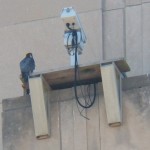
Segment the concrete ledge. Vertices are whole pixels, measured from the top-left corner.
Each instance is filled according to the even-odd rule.
[[[123,79],[123,83],[122,85],[123,91],[139,88],[147,86],[150,86],[150,74],[146,74],[148,75],[134,76],[136,77],[130,77]],[[23,96],[21,97],[13,98],[9,99],[5,99],[2,101],[3,111],[7,111],[15,109],[19,109],[25,107],[31,107],[31,103],[30,96]],[[51,91],[51,96],[52,101],[51,102],[65,101],[74,99],[74,92],[73,88],[66,88],[68,89],[57,90]],[[99,95],[103,95],[103,92],[102,83],[98,83],[97,86],[97,94]],[[81,95],[81,91],[79,86],[78,90],[79,98]]]
[[[31,103],[30,96],[26,95],[28,96],[23,96],[15,98],[5,99],[2,101],[2,107],[3,105],[2,110],[5,111],[12,110],[27,107],[31,107]]]
[[[149,142],[150,136],[149,123],[150,125],[150,86],[147,86],[147,76],[144,80],[145,82],[144,87],[140,88],[135,88],[136,86],[131,86],[126,88],[134,88],[136,89],[125,91],[123,93],[123,122],[122,126],[112,128],[108,126],[107,121],[103,94],[97,97],[96,101],[92,108],[86,111],[86,115],[90,120],[86,121],[86,119],[80,116],[80,114],[78,111],[75,100],[55,102],[51,103],[51,109],[48,113],[52,115],[48,118],[51,124],[51,138],[43,140],[36,140],[34,133],[34,128],[32,112],[31,107],[20,108],[23,105],[18,105],[20,109],[14,109],[11,111],[3,111],[3,128],[2,132],[3,138],[3,150],[35,150],[42,149],[47,150],[51,149],[58,150],[63,149],[67,150],[74,149],[80,149],[84,150],[91,149],[101,149],[98,147],[102,146],[102,150],[109,150],[110,148],[113,150],[126,150],[130,149],[143,150],[149,150],[150,146]],[[130,78],[132,83],[136,83],[136,80]],[[142,76],[136,79],[141,82]],[[18,98],[18,103],[22,102],[22,100]],[[9,99],[11,101],[16,103],[17,101]],[[129,80],[127,82],[131,85],[132,85]],[[101,141],[99,141],[99,137],[101,137]],[[67,98],[67,95],[62,96]],[[23,100],[28,100],[30,100],[27,98]],[[67,93],[67,88],[65,92]],[[11,105],[14,108],[13,104]]]
[[[136,76],[123,79],[123,90],[130,90],[136,88],[140,88],[146,86],[150,86],[150,74],[145,74],[147,75]]]

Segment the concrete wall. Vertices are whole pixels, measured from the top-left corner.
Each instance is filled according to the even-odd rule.
[[[0,118],[0,143],[1,147],[0,145],[0,150],[3,150],[2,135],[2,116],[1,118],[2,112],[2,104],[0,104],[0,115],[1,113]]]
[[[23,0],[24,1],[13,0],[11,1],[0,1],[0,46],[0,50],[1,54],[0,59],[0,70],[4,70],[1,72],[0,89],[0,99],[19,96],[22,94],[21,83],[19,79],[20,70],[19,65],[20,60],[24,57],[27,52],[32,52],[34,56],[36,63],[36,71],[47,70],[70,65],[69,57],[65,48],[63,44],[63,40],[64,24],[60,18],[61,9],[68,6],[73,6],[79,14],[80,18],[88,39],[88,41],[85,47],[84,54],[81,58],[81,63],[91,62],[100,60],[102,48],[102,32],[101,1],[99,0],[92,1],[84,0],[82,3],[78,0],[75,1],[71,0],[67,1],[63,0],[63,1],[48,0],[44,1],[40,0],[34,2]],[[9,92],[6,91],[10,88]]]
[[[64,26],[60,17],[61,8],[68,6],[73,6],[77,11],[79,15],[88,40],[85,46],[83,54],[80,59],[82,64],[87,63],[121,57],[126,57],[127,61],[131,68],[131,72],[127,76],[135,76],[150,73],[150,66],[149,68],[150,60],[149,58],[150,54],[150,13],[150,0],[96,0],[92,1],[86,0],[82,1],[76,0],[61,0],[63,1],[47,0],[44,1],[40,0],[33,1],[27,0],[4,0],[0,0],[0,7],[0,60],[0,101],[5,98],[17,97],[23,94],[19,77],[20,72],[19,67],[19,62],[24,57],[27,52],[32,52],[36,62],[36,71],[55,69],[65,66],[69,66],[69,57],[63,45],[63,36]]]
[[[149,41],[149,29],[150,25],[149,24],[150,20],[149,16],[150,6],[149,1],[139,0],[125,0],[127,1],[121,0],[115,1],[109,0],[105,0],[107,1],[103,1],[103,27],[104,31],[103,32],[103,39],[104,47],[103,51],[104,55],[104,59],[109,59],[113,57],[115,58],[117,57],[121,57],[125,56],[131,68],[131,72],[127,75],[131,76],[140,75],[145,73],[149,73],[149,65],[148,67],[149,61],[149,51],[148,49],[150,48]]]
[[[19,79],[20,70],[19,65],[20,60],[24,57],[27,52],[32,52],[36,62],[36,71],[48,70],[70,65],[69,57],[63,45],[63,36],[64,26],[60,17],[61,8],[68,6],[73,6],[77,11],[80,17],[84,29],[87,36],[87,42],[80,60],[80,64],[88,63],[122,57],[126,57],[127,61],[131,68],[131,72],[127,74],[130,76],[140,75],[150,73],[149,60],[150,36],[150,19],[149,15],[150,11],[150,0],[102,0],[104,1],[98,0],[91,1],[85,0],[81,2],[77,0],[75,1],[71,0],[67,1],[63,0],[58,2],[53,0],[48,0],[44,1],[39,0],[35,2],[26,0],[21,1],[17,0],[10,1],[6,0],[4,1],[0,1],[0,53],[0,68],[1,72],[0,87],[0,100],[7,98],[14,97],[22,95],[21,83]]]
[[[103,92],[101,90],[98,94],[94,105],[89,109],[83,111],[84,115],[90,119],[88,121],[80,115],[74,97],[73,89],[53,91],[51,97],[51,104],[48,108],[49,120],[51,128],[51,135],[50,139],[38,140],[35,138],[33,121],[31,105],[30,101],[30,97],[21,97],[14,99],[7,99],[3,101],[3,150],[43,150],[41,149],[47,150],[51,149],[60,150],[102,150],[128,150],[149,150],[150,146],[149,142],[150,136],[149,123],[150,125],[150,99],[149,101],[150,93],[150,86],[145,86],[147,87],[136,88],[129,90],[123,92],[123,122],[122,126],[118,127],[109,127],[107,124]],[[98,85],[98,91],[100,88]]]
[[[127,74],[129,75],[127,76],[134,76],[148,73],[150,72],[149,67],[149,47],[150,49],[149,40],[149,29],[150,25],[149,24],[150,20],[149,16],[150,6],[149,2],[138,0],[126,0],[125,2],[122,0],[116,1],[106,0],[103,4],[104,6],[103,15],[103,57],[104,59],[108,59],[122,57],[126,57],[127,61],[131,68],[131,72]]]

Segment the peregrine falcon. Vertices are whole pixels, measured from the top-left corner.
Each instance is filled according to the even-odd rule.
[[[32,53],[27,53],[25,58],[20,62],[20,68],[23,79],[24,77],[25,82],[28,82],[28,76],[32,73],[35,68],[35,61],[34,61]]]
[[[28,79],[29,75],[32,73],[35,68],[35,61],[34,61],[32,53],[27,53],[25,58],[22,60],[21,59],[20,66],[21,74],[20,78],[23,84],[22,86],[25,92],[24,93],[24,94],[28,94],[30,93]]]

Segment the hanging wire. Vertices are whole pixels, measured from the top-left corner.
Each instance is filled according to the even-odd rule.
[[[90,92],[89,90],[88,95],[88,99],[89,97],[88,101],[81,90],[81,92],[85,102],[85,104],[82,104],[79,98],[78,99],[77,88],[77,84],[78,78],[76,77],[78,77],[80,72],[79,71],[77,56],[77,51],[78,45],[77,41],[78,41],[77,33],[75,30],[73,33],[73,39],[74,43],[71,44],[75,44],[75,72],[74,76],[75,74],[74,81],[74,86],[75,96],[78,103],[81,107],[85,108],[89,108],[94,104],[96,96],[96,86],[95,82],[93,85],[94,89],[94,95],[93,99],[91,99]],[[90,99],[90,104],[89,102]],[[89,86],[90,88],[90,85]]]
[[[78,44],[78,37],[77,32],[79,31],[70,28],[69,25],[66,25],[70,31],[70,35],[69,33],[67,40],[67,45],[69,48],[70,53],[72,51],[73,51],[75,59],[74,70],[74,91],[77,104],[78,109],[80,113],[80,115],[89,120],[89,118],[85,117],[82,113],[84,109],[89,108],[94,104],[96,97],[96,83],[93,83],[93,92],[94,90],[93,99],[91,96],[91,89],[92,85],[90,84],[85,86],[84,84],[84,92],[81,85],[80,88],[82,99],[78,97],[77,87],[78,85],[78,78],[80,81],[80,71],[79,69],[77,56],[78,54],[78,49],[79,45],[82,40],[82,35],[80,35],[80,41]],[[72,39],[71,48],[68,46],[68,41],[71,34]],[[82,110],[79,109],[79,106],[83,107],[82,108]],[[82,34],[81,32],[80,34]],[[81,102],[82,101],[84,102]]]

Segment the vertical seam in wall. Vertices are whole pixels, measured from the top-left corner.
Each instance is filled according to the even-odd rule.
[[[100,30],[101,28],[101,42],[102,46],[101,44],[100,58],[100,62],[103,61],[103,19],[102,15],[103,17],[102,10],[102,6],[103,8],[102,4],[103,6],[102,1],[104,0],[100,0],[100,7],[101,5],[100,10],[101,16],[100,17],[101,21],[100,19],[101,24],[99,25],[101,25]]]
[[[100,122],[100,117],[101,119],[100,114],[100,97],[98,93],[98,106],[99,118],[99,137],[100,149],[101,150],[102,145],[101,140],[101,128],[100,125],[101,127]]]
[[[59,116],[58,121],[59,119],[59,126],[60,138],[60,150],[62,150],[62,140],[61,127],[61,115],[60,111],[61,113],[60,106],[60,102],[57,102],[58,106]]]
[[[104,39],[105,35],[105,28],[104,24],[105,26],[104,19],[104,11],[102,9],[102,63],[105,59],[105,37]]]
[[[101,0],[101,5],[102,19],[102,61],[101,59],[102,63],[105,59],[104,46],[104,9],[103,11],[104,5],[104,0]]]
[[[60,102],[61,104],[60,99],[60,91],[58,91],[57,95],[58,93],[58,100],[57,104],[58,106],[59,118],[58,117],[59,122],[59,126],[60,140],[60,150],[62,150],[62,140],[61,127],[61,111]]]
[[[104,28],[105,30],[104,25],[104,9],[103,11],[104,7],[104,4],[105,0],[101,0],[101,4],[102,18],[102,61],[106,60],[105,59],[104,46],[104,41],[105,43],[104,36]],[[101,134],[100,121],[100,97],[98,93],[98,106],[99,120],[99,142],[100,150],[101,150],[101,146],[102,148],[101,143]]]
[[[125,60],[126,58],[126,5],[125,0],[124,0],[124,4],[123,13],[123,33],[124,37],[123,35],[124,48],[124,53],[123,53]]]
[[[87,143],[86,141],[87,145],[87,150],[88,150],[88,136],[87,123],[87,119],[86,120],[86,139]],[[87,109],[85,109],[85,112],[87,118],[87,110]]]
[[[100,25],[101,33],[101,41],[100,41],[102,45],[101,44],[100,51],[100,62],[104,61],[103,60],[103,54],[104,56],[103,52],[104,54],[103,49],[103,20],[102,7],[100,10],[101,15],[100,18],[101,19],[100,22],[101,27]]]
[[[142,57],[141,55],[142,59],[142,74],[144,74],[144,53],[143,40],[143,30],[144,32],[143,27],[144,23],[143,20],[143,4],[141,4],[141,47]]]
[[[73,109],[74,104],[72,100],[72,110],[73,122],[73,150],[75,149],[74,136],[75,138],[74,133],[74,107]]]

